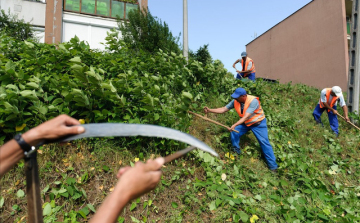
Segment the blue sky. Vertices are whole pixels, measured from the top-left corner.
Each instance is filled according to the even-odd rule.
[[[225,67],[235,75],[235,71],[231,65],[240,57],[241,52],[246,50],[245,45],[254,39],[254,34],[260,35],[305,5],[312,0],[214,0],[188,0],[188,33],[189,49],[195,51],[205,44],[209,44],[209,50],[213,58],[221,60]],[[183,33],[183,0],[148,0],[148,6],[152,15],[157,17],[168,24],[174,36],[177,36]],[[182,34],[179,42],[183,42]]]

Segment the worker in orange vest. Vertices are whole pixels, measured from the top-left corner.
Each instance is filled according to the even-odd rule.
[[[231,133],[231,140],[233,147],[234,151],[238,154],[240,154],[240,137],[250,130],[253,132],[259,143],[261,147],[263,154],[268,165],[269,169],[275,172],[278,167],[274,153],[271,145],[268,138],[268,132],[267,128],[266,119],[262,108],[260,104],[259,98],[251,95],[247,95],[245,89],[241,88],[237,88],[231,96],[233,99],[229,104],[224,107],[220,108],[211,109],[207,107],[204,107],[204,113],[214,113],[221,114],[226,112],[234,108],[240,117],[240,120],[234,124],[228,129]],[[233,130],[237,130],[239,133],[234,132]]]
[[[327,110],[330,126],[333,131],[337,137],[339,133],[338,129],[337,108],[337,103],[339,100],[341,108],[343,109],[346,121],[348,122],[350,121],[348,115],[348,109],[345,103],[341,88],[339,86],[335,86],[331,88],[324,88],[321,92],[321,96],[319,102],[315,108],[313,112],[313,116],[316,122],[322,125],[323,127],[323,123],[321,121],[321,116],[324,111]]]
[[[249,79],[253,81],[255,81],[255,66],[253,61],[251,58],[247,57],[247,53],[246,52],[242,52],[241,55],[242,59],[239,59],[234,62],[233,67],[234,68],[236,69],[237,74],[236,78],[239,79],[247,77]],[[240,70],[242,71],[237,70],[235,66],[238,63],[240,63],[242,69]]]

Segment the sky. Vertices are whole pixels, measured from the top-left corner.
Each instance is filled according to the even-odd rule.
[[[217,59],[221,60],[227,70],[235,74],[235,69],[231,67],[235,61],[240,58],[241,52],[246,51],[246,45],[253,40],[255,35],[259,36],[284,19],[310,2],[312,0],[187,0],[188,4],[188,39],[189,49],[195,52],[203,45],[209,44],[209,50],[213,60]],[[183,0],[148,0],[148,6],[152,15],[167,23],[174,36],[178,36],[181,32],[180,43],[183,44]],[[254,62],[256,67],[256,60]]]

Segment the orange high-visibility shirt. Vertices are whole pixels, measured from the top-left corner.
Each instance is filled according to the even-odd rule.
[[[245,102],[243,112],[241,112],[241,104],[236,100],[234,100],[234,107],[240,117],[242,118],[246,112],[251,102],[251,101],[255,99],[259,101],[259,108],[256,109],[245,122],[246,127],[247,126],[250,126],[263,120],[265,117],[263,110],[260,104],[259,98],[251,95],[247,95],[247,98]]]

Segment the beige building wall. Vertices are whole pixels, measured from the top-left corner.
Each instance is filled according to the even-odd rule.
[[[256,67],[256,76],[271,79],[278,79],[282,83],[286,83],[291,81],[294,83],[301,83],[322,89],[323,88],[337,85],[346,91],[347,87],[348,59],[348,52],[346,28],[345,0],[314,0],[248,44],[246,47],[249,57],[253,59]]]

